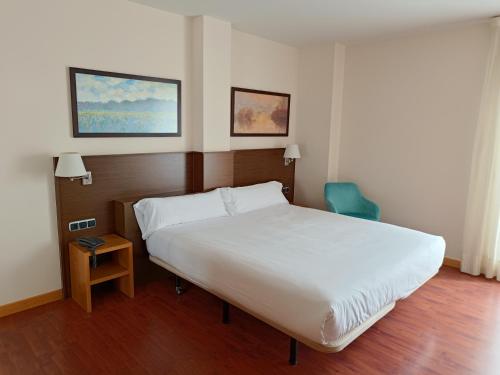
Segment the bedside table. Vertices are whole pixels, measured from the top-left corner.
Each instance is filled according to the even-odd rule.
[[[92,254],[88,249],[79,245],[77,241],[73,241],[69,244],[71,283],[72,297],[82,308],[88,312],[92,312],[91,293],[91,286],[110,280],[115,280],[115,284],[122,293],[132,298],[134,297],[133,256],[133,248],[131,242],[115,234],[99,236],[106,242],[95,250],[97,256],[111,252],[111,259],[98,265],[95,269],[90,266]]]

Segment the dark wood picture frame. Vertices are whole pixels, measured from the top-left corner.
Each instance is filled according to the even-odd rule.
[[[231,137],[288,137],[289,133],[290,109],[290,104],[291,94],[282,93],[259,90],[249,89],[237,87],[231,87],[231,96],[230,133]],[[286,125],[286,133],[241,133],[235,131],[235,98],[236,92],[242,92],[258,94],[262,94],[272,96],[277,96],[286,97],[288,100],[287,114]]]
[[[181,82],[180,80],[128,74],[72,67],[69,67],[70,88],[71,98],[71,103],[73,130],[73,137],[78,138],[112,137],[180,137],[182,134],[182,123],[181,119],[182,113],[181,96]],[[80,132],[79,128],[78,119],[76,76],[77,73],[109,77],[128,79],[134,80],[167,83],[177,85],[177,132],[161,133],[100,133]]]

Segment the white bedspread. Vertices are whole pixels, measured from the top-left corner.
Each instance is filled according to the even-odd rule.
[[[328,346],[389,304],[409,295],[437,272],[443,261],[445,245],[443,238],[392,225],[364,220],[286,204],[282,204],[236,216],[212,219],[165,228],[154,233],[147,241],[148,252],[184,273],[200,284],[227,297],[261,315],[316,343]]]

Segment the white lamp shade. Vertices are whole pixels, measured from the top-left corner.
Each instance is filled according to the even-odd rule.
[[[285,158],[294,159],[298,159],[301,157],[299,147],[297,144],[291,144],[286,146],[285,152],[283,157]]]
[[[64,153],[60,154],[55,172],[55,176],[60,177],[79,177],[83,176],[87,174],[87,172],[80,154],[75,152],[70,153]]]

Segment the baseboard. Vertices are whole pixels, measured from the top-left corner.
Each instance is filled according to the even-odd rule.
[[[461,260],[453,258],[447,257],[445,257],[443,263],[444,266],[460,269],[461,265]]]
[[[43,294],[32,297],[0,306],[0,318],[9,315],[26,310],[63,299],[62,289],[59,289]]]

